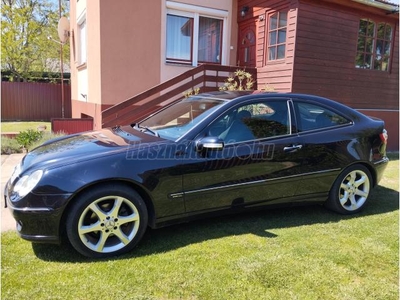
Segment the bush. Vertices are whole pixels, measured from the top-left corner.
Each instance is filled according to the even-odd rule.
[[[21,146],[16,139],[3,136],[1,138],[1,154],[5,154],[22,153],[23,151]]]
[[[220,87],[219,88],[220,91],[237,91],[252,90],[253,86],[255,82],[250,73],[245,71],[246,70],[237,70],[233,75],[235,76],[228,77],[225,81],[224,85]]]
[[[43,133],[40,139],[30,145],[29,149],[31,150],[39,146],[45,142],[52,139],[60,137],[65,135],[65,133],[61,132],[54,133],[50,132],[43,132]]]
[[[45,142],[52,139],[60,137],[66,135],[61,132],[57,133],[47,132],[39,132],[39,136],[30,132],[22,132],[15,138],[11,138],[3,136],[1,138],[1,154],[6,154],[23,153],[23,146],[27,150],[31,150],[39,146]],[[36,140],[33,139],[38,136],[40,137]],[[33,131],[32,129],[27,131]]]
[[[28,129],[28,130],[20,132],[16,137],[17,142],[26,149],[33,143],[37,141],[41,138],[43,133],[40,131],[36,131],[32,129]]]

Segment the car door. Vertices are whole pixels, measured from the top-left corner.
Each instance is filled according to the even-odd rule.
[[[345,154],[348,150],[353,151],[350,146],[352,137],[345,132],[351,129],[352,121],[333,109],[322,105],[317,102],[297,99],[293,99],[295,115],[298,125],[298,130],[304,152],[303,171],[303,183],[299,188],[297,192],[298,196],[321,193],[326,196],[341,169],[346,166],[348,158]]]
[[[186,212],[192,212],[241,206],[284,202],[289,197],[295,195],[300,181],[303,156],[299,137],[292,130],[292,114],[288,99],[261,100],[248,102],[235,106],[219,117],[206,128],[191,145],[184,159],[183,180],[183,194],[185,201]],[[204,137],[211,136],[224,141],[225,145],[222,150],[204,150],[200,151],[198,145]]]

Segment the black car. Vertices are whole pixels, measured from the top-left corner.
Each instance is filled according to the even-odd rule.
[[[386,149],[387,135],[383,121],[368,117],[346,106],[324,98],[309,95],[247,92],[217,92],[193,96],[165,108],[135,124],[67,136],[48,142],[28,153],[16,169],[5,190],[6,201],[17,223],[17,230],[22,238],[35,242],[59,243],[65,235],[75,249],[82,254],[91,257],[103,257],[121,254],[131,250],[141,239],[148,226],[154,228],[212,214],[260,208],[264,206],[287,204],[322,203],[332,210],[344,214],[358,213],[364,206],[372,188],[378,184],[387,165]]]

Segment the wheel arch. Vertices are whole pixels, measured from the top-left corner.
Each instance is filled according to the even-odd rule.
[[[358,212],[364,207],[369,195],[369,193],[376,184],[377,179],[377,175],[373,167],[368,162],[362,161],[358,161],[344,167],[336,178],[331,187],[328,195],[328,199],[324,202],[325,207],[334,211],[341,214],[353,214]],[[346,179],[349,174],[355,172],[353,171],[361,172],[367,175],[369,179],[369,183],[367,186],[367,190],[366,195],[359,196],[358,200],[355,197],[355,189],[359,190],[358,189],[358,185],[354,185],[354,181],[349,187],[346,182],[347,187],[343,188],[342,185],[345,179],[348,183],[352,179]],[[347,193],[343,192],[340,197],[340,191],[344,189],[347,190]],[[364,180],[359,184],[364,186]],[[350,200],[352,196],[350,195],[354,195],[352,199]],[[347,203],[351,202],[351,206]],[[342,200],[346,200],[343,203]],[[355,178],[351,176],[353,179]]]
[[[124,185],[135,190],[141,197],[145,203],[147,208],[148,214],[148,227],[154,228],[156,223],[155,210],[152,199],[149,194],[145,190],[145,189],[138,184],[127,180],[115,179],[108,179],[92,183],[89,185],[85,186],[76,193],[68,202],[66,206],[63,211],[62,217],[60,219],[60,236],[63,237],[65,236],[66,226],[65,226],[69,211],[74,204],[74,200],[78,197],[87,192],[91,189],[95,188],[97,186],[103,186],[106,184],[119,184]]]
[[[370,173],[372,181],[372,187],[375,187],[377,184],[377,175],[376,171],[372,165],[370,163],[362,161],[359,161],[347,166],[348,167],[342,169],[344,170],[349,167],[356,165],[361,165],[367,168]]]

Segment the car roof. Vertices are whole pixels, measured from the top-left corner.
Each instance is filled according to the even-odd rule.
[[[319,101],[319,100],[331,102],[332,100],[318,96],[306,94],[292,93],[273,92],[255,91],[214,91],[216,92],[203,93],[189,97],[192,99],[207,99],[224,100],[228,101],[233,100],[240,98],[240,100],[244,100],[248,98],[253,98],[251,99],[258,98],[282,98],[280,97],[289,98],[294,98],[307,99]]]
[[[203,93],[196,95],[190,96],[191,99],[209,99],[228,100],[232,100],[242,96],[250,95],[254,94],[254,91],[213,91],[215,92]]]
[[[202,93],[189,98],[196,99],[206,99],[221,100],[225,102],[233,103],[237,103],[245,101],[249,99],[265,98],[269,98],[271,99],[276,98],[284,100],[289,98],[294,99],[310,100],[318,103],[324,105],[326,105],[332,108],[335,108],[343,112],[361,115],[357,111],[337,101],[326,98],[319,96],[307,94],[295,93],[290,93],[257,91],[214,91],[216,92]]]

